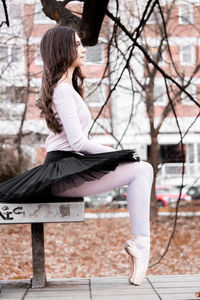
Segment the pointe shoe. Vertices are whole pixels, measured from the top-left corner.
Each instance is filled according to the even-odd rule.
[[[132,284],[137,285],[141,285],[143,281],[147,271],[147,267],[144,262],[142,256],[142,251],[147,250],[145,251],[149,251],[149,242],[144,248],[138,249],[134,240],[128,240],[124,245],[125,251],[130,255],[132,264],[131,267],[131,273],[129,279],[129,283]]]

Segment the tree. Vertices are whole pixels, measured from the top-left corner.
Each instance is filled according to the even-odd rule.
[[[151,140],[150,153],[149,157],[154,169],[156,176],[160,162],[158,154],[160,150],[157,138],[163,123],[167,116],[172,112],[176,116],[176,111],[175,107],[180,103],[180,96],[183,91],[188,98],[199,108],[199,104],[186,89],[200,68],[198,64],[190,76],[189,80],[185,81],[184,69],[180,70],[173,58],[168,41],[171,34],[170,21],[176,16],[172,16],[172,9],[176,2],[175,0],[169,5],[161,8],[159,0],[148,0],[145,6],[135,0],[134,5],[126,0],[122,3],[109,1],[109,9],[107,9],[108,1],[103,1],[100,9],[98,1],[84,1],[82,12],[73,11],[68,8],[69,1],[58,1],[54,0],[48,1],[42,0],[43,12],[50,18],[59,24],[71,26],[75,27],[80,33],[85,45],[92,45],[96,43],[101,25],[105,14],[113,21],[110,34],[110,40],[108,44],[108,51],[111,51],[111,44],[116,50],[115,55],[112,57],[117,58],[115,62],[115,75],[111,69],[110,76],[112,79],[110,92],[105,102],[99,111],[94,121],[96,122],[105,109],[113,92],[119,87],[123,78],[126,73],[129,78],[133,96],[132,100],[129,104],[129,114],[127,123],[120,137],[113,134],[119,145],[130,128],[135,111],[133,106],[138,102],[134,100],[140,93],[145,100],[146,110],[149,119]],[[163,110],[159,123],[155,126],[155,105],[156,101],[154,92],[155,88],[155,79],[158,73],[163,77],[164,82],[169,99],[168,103]],[[150,18],[154,18],[157,22],[157,26],[151,26],[152,33],[160,37],[159,45],[157,45],[157,50],[156,55],[151,53],[151,47],[148,43],[148,31],[149,26],[147,23]],[[141,64],[145,63],[145,72],[142,80],[135,71],[132,61],[133,54],[135,58],[134,63]],[[168,53],[169,58],[166,62],[168,68],[162,67],[159,63],[162,58],[162,54],[164,50]],[[123,47],[119,46],[119,41],[123,41]],[[88,18],[88,15],[97,16],[94,18]],[[108,64],[113,65],[109,57]],[[153,198],[155,199],[155,191],[153,188]],[[155,201],[154,202],[154,211],[156,211]],[[181,142],[182,144],[182,137],[180,131]],[[132,24],[132,20],[137,23]],[[178,119],[176,118],[177,124],[178,126]],[[138,12],[136,16],[134,12]]]
[[[133,125],[133,119],[136,119],[137,113],[136,108],[143,103],[145,107],[143,114],[147,114],[149,121],[151,142],[149,148],[149,160],[153,165],[155,174],[154,183],[152,191],[152,216],[157,214],[157,207],[155,193],[155,188],[156,176],[160,168],[161,163],[165,163],[160,158],[160,145],[158,142],[158,136],[163,125],[167,117],[174,116],[180,137],[180,140],[176,142],[180,144],[183,166],[182,171],[184,176],[184,150],[183,139],[189,130],[189,126],[184,133],[178,121],[179,111],[183,97],[188,99],[194,105],[193,110],[196,114],[190,124],[192,126],[199,116],[199,104],[189,89],[194,85],[194,81],[197,77],[199,72],[198,51],[197,52],[195,66],[189,73],[184,71],[186,68],[180,64],[172,54],[173,47],[169,45],[169,38],[175,34],[174,21],[179,17],[173,13],[176,1],[162,8],[158,1],[149,1],[146,7],[141,10],[141,4],[135,2],[135,7],[127,1],[127,6],[123,5],[116,6],[116,18],[112,13],[106,12],[110,17],[118,26],[112,27],[111,38],[110,43],[112,47],[110,54],[109,62],[112,66],[110,75],[112,79],[111,82],[111,91],[105,103],[102,107],[96,119],[96,121],[103,111],[113,91],[117,89],[121,88],[120,100],[122,107],[120,114],[122,115],[124,110],[123,103],[125,101],[127,109],[124,115],[124,119],[119,117],[118,135],[115,131],[115,138],[121,143],[122,140]],[[161,97],[165,94],[168,98],[166,105],[156,106],[159,97]],[[163,79],[162,90],[157,90],[157,96],[155,83],[158,76]],[[198,38],[199,32],[199,28],[194,25],[190,25],[190,28]],[[149,37],[157,37],[157,44],[152,46]],[[145,24],[150,16],[154,19],[154,25]],[[129,93],[129,101],[122,96],[130,89],[133,96]],[[135,121],[137,128],[140,122],[144,125],[145,119],[141,120]],[[158,114],[158,107],[161,111],[159,121],[155,114]],[[113,96],[116,106],[116,91]],[[162,58],[165,52],[167,59]],[[176,31],[181,30],[177,26]],[[127,122],[123,129],[123,123]],[[148,33],[151,29],[151,35]],[[136,99],[139,94],[139,100]],[[169,153],[169,159],[172,153]],[[150,2],[154,3],[149,6]],[[151,52],[156,49],[155,53]]]
[[[160,145],[158,141],[158,136],[167,117],[172,116],[172,111],[177,118],[180,114],[179,110],[182,103],[183,91],[188,89],[194,85],[195,76],[197,78],[200,67],[198,56],[198,50],[196,57],[195,66],[189,73],[185,67],[181,65],[177,58],[172,56],[173,46],[169,45],[169,38],[176,36],[180,36],[180,27],[174,28],[178,16],[174,14],[175,0],[171,4],[162,8],[158,5],[152,13],[151,17],[140,34],[140,44],[143,48],[144,52],[133,51],[134,59],[130,59],[133,46],[124,34],[123,30],[119,30],[115,32],[116,36],[111,43],[116,50],[115,72],[121,69],[125,66],[134,91],[140,94],[139,101],[144,104],[146,113],[149,121],[150,133],[151,141],[149,147],[149,160],[153,166],[155,175],[152,193],[152,214],[156,216],[157,206],[155,194],[155,187],[156,177],[162,162],[160,156]],[[139,24],[142,17],[138,12],[141,10],[141,4],[136,2],[134,7],[128,2],[126,7],[121,8],[121,13],[119,5],[119,13],[122,17],[125,9],[126,24],[126,28],[130,32],[134,32],[135,27],[135,23]],[[156,80],[162,78],[158,76],[160,72],[157,66],[160,66],[164,72],[162,85],[157,86]],[[193,30],[195,36],[199,36],[199,28],[194,25],[190,25],[190,30]],[[159,105],[159,99],[166,95],[169,97],[165,105]],[[174,77],[179,84],[178,87],[169,79]],[[130,127],[133,114],[131,109],[128,125]],[[198,102],[195,108],[197,117],[199,113]],[[184,152],[182,148],[181,160],[184,161]],[[168,78],[164,77],[166,71]],[[156,64],[151,64],[151,59]],[[190,96],[193,97],[193,95],[190,90]],[[173,154],[169,152],[169,158]],[[136,109],[134,115],[137,115]]]
[[[128,105],[129,109],[126,113],[126,124],[120,134],[120,136],[115,136],[116,131],[112,132],[115,137],[117,144],[122,145],[122,141],[133,124],[133,117],[139,111],[134,108],[139,108],[139,104],[142,103],[146,105],[146,112],[149,118],[151,137],[153,145],[150,148],[150,158],[157,174],[159,162],[157,154],[159,151],[159,145],[157,139],[159,131],[164,121],[169,114],[173,114],[175,119],[180,137],[180,144],[183,155],[183,139],[199,116],[199,103],[188,90],[199,69],[198,65],[187,79],[183,68],[180,69],[172,55],[171,47],[169,45],[169,37],[172,31],[170,27],[170,17],[173,13],[172,9],[176,2],[175,0],[165,7],[160,7],[160,0],[152,0],[146,1],[143,7],[136,2],[124,1],[123,4],[117,0],[115,1],[101,1],[102,7],[97,6],[101,3],[97,0],[90,1],[88,0],[83,1],[83,8],[82,12],[75,12],[67,8],[70,1],[58,1],[54,0],[48,1],[41,0],[44,12],[48,18],[55,20],[58,24],[76,27],[79,32],[85,45],[96,45],[104,14],[111,21],[110,32],[110,39],[108,43],[108,53],[110,53],[106,70],[108,70],[111,63],[114,67],[110,72],[111,84],[107,99],[98,112],[94,121],[94,125],[104,112],[111,98],[115,98],[117,88],[122,87],[124,92],[130,90],[132,93],[132,98],[130,97]],[[193,103],[197,113],[196,117],[192,123],[183,131],[177,116],[177,108],[180,103],[180,96],[184,95]],[[155,122],[155,103],[157,99],[154,92],[155,80],[158,74],[163,79],[169,101],[165,108],[163,106],[162,117],[157,125]],[[153,16],[159,26],[150,26],[153,33],[159,35],[160,39],[156,53],[152,53],[151,45],[148,42],[148,35],[149,25],[147,25],[148,20]],[[135,58],[134,62],[141,66],[141,63],[145,64],[145,70],[139,78],[139,80],[133,64],[133,53]],[[166,59],[162,56],[164,49],[168,54],[168,58],[165,63],[169,67],[163,67],[160,63],[161,59]],[[169,244],[173,236],[176,226],[178,207],[180,201],[180,195],[176,209],[176,213],[174,225],[174,229],[170,238]],[[129,86],[124,86],[123,77],[129,78]],[[182,179],[184,174],[184,162],[183,164]],[[96,18],[87,18],[92,14]],[[123,48],[120,44],[120,40],[123,41]],[[135,11],[139,12],[135,16]],[[134,7],[134,11],[130,9]],[[198,32],[198,28],[194,29]],[[132,21],[137,22],[132,24]],[[183,184],[183,179],[180,194]]]

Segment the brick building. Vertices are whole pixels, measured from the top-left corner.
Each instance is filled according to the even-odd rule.
[[[39,44],[41,37],[45,31],[56,23],[47,18],[41,10],[40,0],[9,1],[7,2],[11,24],[10,28],[3,26],[0,33],[1,73],[0,79],[1,85],[0,109],[1,113],[0,119],[1,143],[6,147],[10,147],[15,139],[20,127],[22,114],[28,102],[25,120],[23,126],[23,134],[22,145],[23,151],[31,157],[31,164],[35,165],[42,162],[45,154],[44,141],[48,133],[44,120],[40,119],[38,110],[34,105],[41,85],[42,63],[39,54]],[[133,83],[134,91],[126,73],[122,77],[120,83],[112,95],[111,100],[91,132],[92,138],[101,143],[115,146],[122,137],[127,125],[130,112],[133,116],[121,143],[124,148],[136,148],[142,159],[148,159],[149,147],[151,143],[149,120],[146,113],[145,96],[142,86],[138,82],[146,84],[150,78],[146,71],[145,60],[141,52],[135,49],[131,60],[136,77]],[[177,68],[186,82],[190,79],[196,66],[199,62],[199,34],[200,26],[199,22],[200,6],[199,1],[175,0],[168,25],[169,33],[169,42],[172,55]],[[102,28],[98,44],[87,49],[86,62],[84,69],[86,76],[85,96],[93,116],[95,118],[109,91],[113,86],[119,72],[123,65],[118,58],[119,53],[113,46],[108,70],[105,75],[101,85],[97,87],[106,67],[107,57],[106,47],[109,39],[109,27],[107,22]],[[197,177],[200,171],[200,123],[199,119],[192,125],[199,111],[198,107],[188,99],[186,95],[181,93],[176,107],[176,111],[183,133],[191,126],[184,138],[184,160],[186,164],[186,170],[185,183],[192,183]],[[182,170],[182,165],[180,157],[180,148],[177,144],[180,138],[175,119],[172,113],[169,113],[162,124],[158,136],[158,140],[160,147],[160,162],[164,161],[158,179],[160,183],[166,182],[180,185],[180,177]],[[140,43],[147,47],[148,52],[152,58],[155,58],[160,44],[160,36],[156,29],[161,21],[159,13],[155,12],[149,20],[143,35],[140,39]],[[154,109],[154,122],[155,126],[159,123],[163,110],[168,102],[163,77],[157,72],[155,76],[152,98]],[[146,1],[120,1],[120,16],[127,28],[135,29],[138,24],[138,19]],[[176,79],[177,75],[169,63],[169,54],[164,42],[162,49],[159,65]],[[200,82],[199,77],[199,69],[193,76],[187,89],[199,103]],[[130,41],[123,41],[124,37],[119,35],[119,41],[118,45],[123,50],[130,45]],[[81,9],[82,3],[75,2],[70,4],[75,9]],[[162,0],[163,7],[170,5],[172,1]],[[113,1],[109,1],[109,9],[114,10]],[[168,155],[170,151],[174,152],[170,160]],[[4,19],[3,12],[1,8],[0,17]],[[132,101],[134,95],[134,107]]]
[[[174,65],[171,63],[170,56],[164,36],[161,16],[158,9],[155,8],[154,12],[148,21],[138,41],[144,48],[150,57],[154,60],[158,59],[157,63],[164,71],[183,86],[187,84],[186,90],[192,95],[197,102],[200,103],[200,82],[199,78],[200,50],[199,36],[200,28],[200,2],[183,0],[179,1],[163,0],[161,2],[167,29],[169,43]],[[149,159],[149,150],[152,139],[150,135],[150,122],[147,110],[150,106],[153,113],[153,125],[155,130],[162,120],[163,113],[166,107],[169,102],[165,86],[164,80],[160,72],[155,72],[153,65],[148,62],[145,57],[139,49],[135,47],[132,56],[130,65],[132,73],[132,89],[130,81],[130,74],[127,72],[123,74],[119,87],[113,97],[115,102],[113,118],[113,128],[115,136],[120,139],[127,125],[130,110],[133,116],[123,141],[126,148],[135,146],[143,159]],[[182,166],[182,162],[185,161],[185,184],[191,184],[199,177],[200,169],[200,120],[198,117],[200,110],[198,106],[190,100],[188,96],[183,93],[178,92],[176,86],[168,81],[170,94],[174,101],[177,118],[182,131],[184,151],[184,157],[182,157],[180,142],[181,137],[172,111],[167,114],[163,121],[157,138],[160,150],[158,154],[161,165],[157,182],[161,184],[170,184],[179,185],[181,182]],[[139,23],[147,1],[136,1],[124,1],[119,8],[120,19],[129,31],[133,32]],[[116,57],[119,56],[120,51],[128,56],[131,43],[127,42],[127,38],[123,34],[118,38],[121,43],[118,43],[119,51],[115,49]],[[118,64],[114,59],[110,66],[111,74],[113,69],[122,70],[126,62],[118,60]],[[115,12],[115,8],[112,3],[109,9]],[[115,73],[112,77],[111,82],[115,81]]]

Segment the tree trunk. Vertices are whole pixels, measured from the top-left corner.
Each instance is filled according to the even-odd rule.
[[[28,102],[30,85],[30,81],[31,77],[30,72],[30,62],[31,64],[30,57],[30,50],[29,37],[27,37],[26,42],[26,46],[25,50],[27,62],[26,60],[26,75],[27,83],[25,89],[25,98],[24,96],[25,101],[25,105],[24,110],[22,114],[21,119],[19,130],[16,141],[17,141],[18,161],[19,159],[20,174],[23,170],[24,172],[23,160],[24,162],[22,146],[23,128],[26,117],[27,110],[28,106]]]
[[[154,172],[154,176],[152,188],[151,197],[151,208],[150,215],[151,219],[154,219],[157,215],[157,203],[155,186],[156,184],[156,179],[158,171],[158,166],[160,159],[160,146],[157,139],[157,134],[156,136],[155,131],[154,128],[151,132],[151,143],[149,157],[150,162],[152,165]]]
[[[158,165],[160,161],[160,146],[158,142],[158,133],[155,127],[154,120],[155,120],[154,101],[153,102],[154,96],[154,82],[155,72],[152,77],[150,73],[149,75],[150,81],[146,89],[146,103],[147,115],[149,119],[150,131],[151,143],[149,149],[149,161],[152,165],[154,171],[154,175],[152,187],[151,197],[150,212],[150,216],[151,220],[157,217],[157,208],[158,210],[157,203],[155,186],[156,184],[156,179],[158,171]]]

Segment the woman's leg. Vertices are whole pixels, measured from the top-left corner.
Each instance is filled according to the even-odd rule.
[[[150,202],[150,198],[153,175],[152,166],[148,163],[142,161],[138,162],[123,163],[119,164],[115,171],[112,171],[105,175],[101,178],[93,181],[88,181],[77,187],[72,188],[65,191],[61,193],[54,193],[58,196],[69,197],[78,197],[91,196],[100,193],[105,192],[110,190],[124,185],[128,185],[127,192],[128,209],[130,215],[131,229],[133,237],[140,236],[150,236],[149,215]]]
[[[150,235],[149,214],[151,189],[153,177],[153,170],[151,165],[143,161],[141,162],[121,163],[116,169],[116,170],[105,175],[101,178],[97,180],[86,182],[81,185],[57,194],[59,196],[74,197],[89,196],[108,191],[115,188],[125,185],[128,185],[127,191],[128,197],[127,195],[128,206],[130,217],[132,236],[133,234],[132,240],[127,241],[125,244],[125,249],[130,256],[132,261],[131,268],[131,273],[128,281],[132,284],[140,285],[142,282],[146,273],[148,266],[150,251]]]

